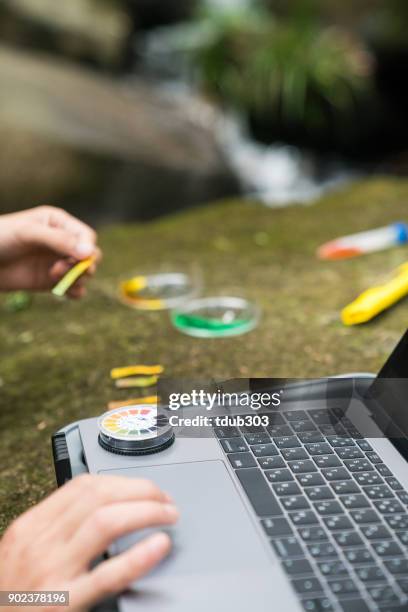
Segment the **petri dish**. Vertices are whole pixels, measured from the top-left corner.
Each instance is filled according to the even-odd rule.
[[[122,280],[119,287],[119,295],[122,302],[127,305],[136,309],[143,310],[162,310],[175,308],[180,304],[195,297],[198,292],[198,287],[190,275],[182,272],[166,272],[156,274],[138,275]]]
[[[241,335],[250,331],[256,327],[259,321],[260,311],[255,304],[240,297],[210,297],[191,300],[178,308],[173,310],[171,314],[171,320],[174,326],[181,332],[194,337],[209,338],[217,338]]]
[[[98,419],[99,437],[99,444],[106,450],[117,454],[130,455],[142,455],[159,452],[172,444],[174,440],[174,433],[166,414],[155,406],[146,404],[122,407],[106,412]]]

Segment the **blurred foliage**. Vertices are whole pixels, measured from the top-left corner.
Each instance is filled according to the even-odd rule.
[[[350,111],[360,95],[368,90],[370,86],[373,60],[360,41],[344,30],[333,27],[321,26],[311,10],[294,11],[286,18],[276,18],[268,11],[258,7],[230,11],[205,11],[200,18],[211,33],[194,53],[192,59],[202,85],[206,91],[223,101],[241,110],[272,113],[284,121],[294,121],[313,124],[320,121],[329,106],[336,114]]]
[[[399,47],[408,48],[408,42],[407,34],[408,24],[408,2],[405,0],[388,0],[388,1],[369,14],[367,20],[367,30],[371,39],[374,43],[384,45],[390,48]]]

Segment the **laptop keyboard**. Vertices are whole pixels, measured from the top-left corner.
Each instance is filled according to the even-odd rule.
[[[397,612],[408,610],[408,494],[374,450],[339,410],[317,410],[269,414],[269,427],[214,427],[214,431],[254,509],[268,538],[305,610],[309,612],[366,612],[370,611]]]

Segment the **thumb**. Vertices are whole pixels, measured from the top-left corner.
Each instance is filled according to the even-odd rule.
[[[73,257],[77,259],[83,259],[93,254],[95,250],[95,245],[89,238],[75,234],[64,229],[49,226],[36,223],[25,226],[24,231],[21,232],[20,237],[25,244],[29,244],[49,249],[61,255]]]

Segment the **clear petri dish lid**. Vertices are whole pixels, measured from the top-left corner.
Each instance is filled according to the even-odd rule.
[[[257,326],[260,316],[260,311],[257,305],[241,297],[234,297],[210,297],[194,299],[173,310],[171,314],[171,320],[174,326],[180,331],[191,336],[205,338],[217,338],[240,335],[249,332]]]
[[[121,301],[125,304],[136,309],[143,310],[162,310],[175,308],[184,302],[189,300],[197,296],[199,292],[199,283],[193,276],[183,272],[163,272],[163,273],[140,275],[132,276],[121,281],[119,287],[119,296]]]

